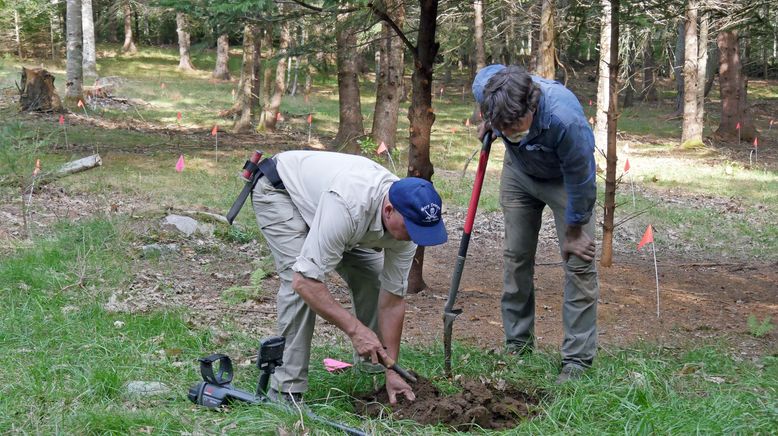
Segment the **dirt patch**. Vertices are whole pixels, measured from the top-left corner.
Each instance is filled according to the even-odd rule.
[[[389,398],[385,386],[377,391],[359,398],[354,402],[358,414],[371,417],[381,417],[389,410],[394,418],[409,419],[424,425],[433,425],[442,424],[449,425],[457,430],[466,431],[477,428],[488,429],[509,429],[536,415],[537,398],[513,386],[497,385],[466,379],[460,380],[461,392],[451,395],[444,395],[427,379],[419,378],[418,382],[412,385],[417,399],[412,402],[400,397],[396,406],[389,405]]]

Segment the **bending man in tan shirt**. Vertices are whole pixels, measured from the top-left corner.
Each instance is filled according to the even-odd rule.
[[[271,383],[271,397],[281,393],[298,398],[308,389],[308,367],[316,313],[348,334],[357,353],[376,364],[388,356],[397,361],[405,311],[404,297],[407,290],[407,279],[417,244],[426,246],[444,243],[448,237],[441,216],[441,199],[430,183],[418,178],[399,179],[383,167],[364,157],[336,153],[309,151],[291,151],[278,154],[273,158],[281,183],[275,186],[265,177],[260,178],[253,192],[253,204],[258,224],[273,254],[280,281],[277,303],[279,334],[287,338],[283,366],[277,369]],[[340,305],[326,287],[325,275],[337,271],[349,286],[354,308],[353,314]],[[386,386],[391,401],[395,402],[398,393],[413,401],[414,395],[409,385],[394,371],[386,370]]]

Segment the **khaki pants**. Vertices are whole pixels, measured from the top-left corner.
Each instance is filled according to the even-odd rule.
[[[292,201],[286,190],[273,188],[266,178],[262,176],[253,191],[253,205],[258,225],[273,255],[280,282],[280,286],[277,296],[278,334],[287,338],[283,359],[284,364],[276,370],[270,386],[280,392],[302,393],[308,390],[308,369],[316,315],[292,288],[293,266],[308,233],[308,227]],[[379,275],[383,267],[383,254],[373,250],[358,249],[346,252],[336,270],[349,286],[355,315],[365,325],[377,332],[378,297],[380,289]]]
[[[535,258],[543,209],[547,205],[552,209],[561,251],[566,229],[565,214],[567,195],[561,179],[545,181],[533,178],[511,166],[510,157],[506,154],[501,183],[501,203],[505,219],[504,268],[504,289],[501,306],[507,347],[533,346],[534,337],[535,302],[534,275]],[[599,290],[595,261],[587,262],[572,254],[563,265],[565,277],[564,286],[564,301],[562,311],[564,338],[561,350],[563,364],[570,363],[588,367],[594,359],[597,345],[596,315]],[[594,238],[595,218],[594,214],[583,229],[590,237]]]

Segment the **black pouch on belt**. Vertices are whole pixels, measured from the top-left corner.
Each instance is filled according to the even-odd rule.
[[[284,185],[278,174],[275,160],[271,158],[261,159],[262,153],[257,151],[250,160],[246,161],[243,168],[242,177],[246,182],[241,192],[233,204],[226,216],[227,222],[231,225],[239,213],[246,200],[251,194],[259,178],[265,176],[274,188],[279,189],[285,189]]]

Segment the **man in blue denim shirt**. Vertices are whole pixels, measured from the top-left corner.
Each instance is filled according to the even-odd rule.
[[[535,306],[533,275],[538,238],[544,206],[548,205],[553,211],[565,273],[563,314],[564,336],[562,347],[562,370],[557,381],[562,382],[578,377],[592,364],[597,348],[596,312],[599,289],[595,263],[594,220],[593,209],[596,198],[596,184],[593,134],[575,95],[560,83],[529,75],[523,68],[516,66],[490,65],[480,70],[473,83],[473,93],[481,108],[484,121],[478,129],[481,139],[489,128],[503,138],[506,148],[501,184],[500,199],[505,218],[504,271],[504,287],[501,307],[507,351],[520,353],[529,352],[533,349]]]

